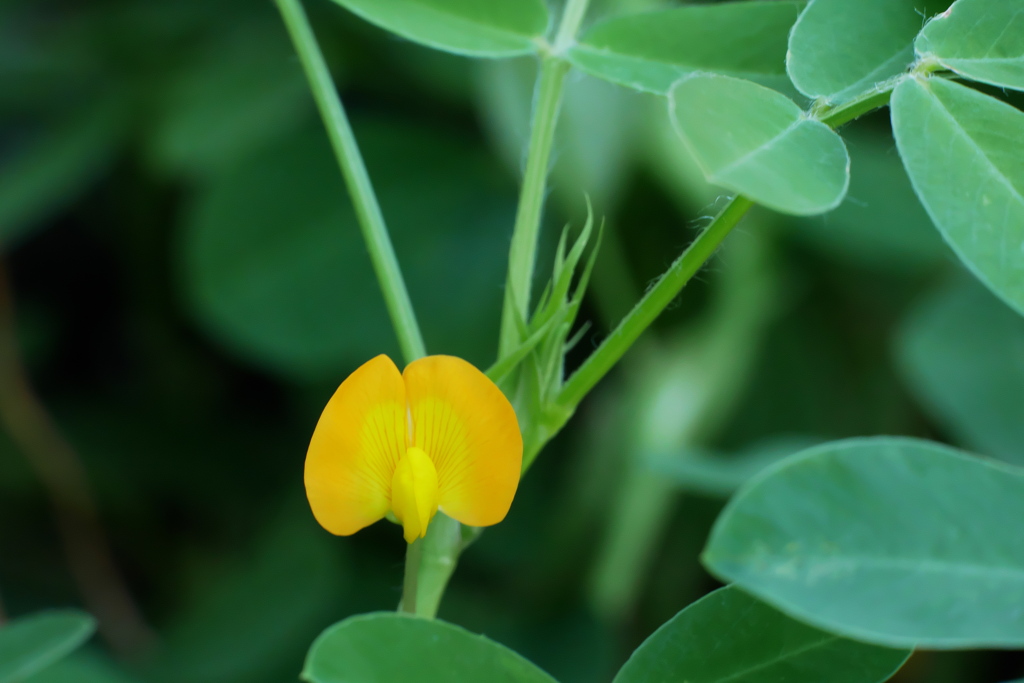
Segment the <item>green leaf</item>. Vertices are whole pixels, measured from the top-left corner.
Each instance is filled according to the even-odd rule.
[[[505,57],[535,52],[548,27],[548,13],[546,3],[542,0],[429,0],[334,0],[340,4],[370,22],[413,41],[438,49],[469,56],[484,57]]]
[[[374,613],[350,618],[327,629],[311,646],[302,677],[312,683],[391,683],[408,679],[414,670],[417,683],[553,683],[554,679],[516,653],[486,638],[439,620],[427,620],[395,613]]]
[[[880,647],[850,640],[813,628],[789,617],[730,585],[707,595],[678,613],[641,644],[615,677],[614,683],[663,683],[667,681],[685,681],[691,683],[815,683],[826,680],[832,683],[880,683],[895,674],[911,652]]]
[[[23,680],[22,683],[134,683],[135,679],[130,677],[105,660],[90,653],[76,653],[48,667],[42,671]]]
[[[916,192],[941,233],[960,258],[977,277],[1012,306],[1024,314],[1024,114],[1006,104],[953,82],[937,78],[908,78],[897,87],[892,98],[892,122],[898,148]]]
[[[948,6],[948,0],[812,0],[795,25],[789,39],[788,72],[792,81],[801,92],[812,98],[824,98],[835,103],[844,102],[872,89],[878,84],[904,71],[914,60],[913,42],[922,26],[923,18]]]
[[[958,0],[946,12],[929,22],[916,40],[916,49],[923,59],[935,59],[944,66],[970,79],[1024,91],[1024,3],[1020,0]]]
[[[822,213],[836,207],[845,195],[849,181],[849,157],[841,138],[825,124],[807,117],[797,105],[779,93],[748,81],[711,74],[695,74],[679,81],[671,91],[670,106],[676,130],[710,182],[742,194],[754,201],[784,213],[799,215]]]
[[[786,42],[789,31],[803,6],[803,2],[755,1],[702,6],[687,6],[639,14],[613,17],[595,25],[569,53],[569,59],[577,67],[595,76],[639,90],[667,95],[676,79],[696,71],[714,72],[753,80],[772,87],[785,88],[788,84],[785,68]]]
[[[184,219],[181,248],[185,293],[192,312],[207,331],[230,350],[260,366],[299,380],[335,377],[377,353],[397,353],[393,332],[339,171],[322,131],[316,130],[283,141],[213,178]],[[496,335],[500,319],[501,285],[514,200],[499,171],[474,150],[435,132],[380,121],[356,128],[430,351],[458,355],[482,367],[494,359],[487,340]]]
[[[29,142],[9,156],[0,159],[0,245],[7,248],[23,238],[88,188],[111,159],[122,136],[123,112],[120,101],[109,99],[73,112],[65,121],[49,126],[37,136],[28,136]]]
[[[910,317],[899,338],[899,357],[904,375],[913,391],[926,408],[966,445],[983,453],[1024,465],[1024,320],[979,285],[965,282],[942,288],[927,299]]]
[[[843,137],[851,158],[851,178],[849,191],[844,201],[837,209],[823,216],[791,222],[785,228],[794,227],[796,236],[826,253],[836,260],[873,271],[888,270],[893,272],[913,274],[929,271],[948,260],[948,250],[914,191],[893,144],[890,131],[879,132],[859,126],[843,130]]]
[[[82,645],[95,631],[95,620],[86,613],[76,610],[55,610],[41,612],[15,619],[0,629],[0,683],[13,683],[44,669]]]
[[[752,480],[729,504],[714,525],[702,561],[714,574],[737,585],[796,618],[834,633],[887,646],[933,648],[1024,647],[1024,613],[1017,606],[1024,604],[1024,549],[1016,520],[1024,519],[1024,470],[973,457],[942,445],[911,439],[878,437],[828,443],[788,459]]]

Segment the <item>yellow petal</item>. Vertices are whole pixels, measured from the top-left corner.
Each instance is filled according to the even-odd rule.
[[[428,525],[438,510],[438,477],[434,464],[424,451],[416,447],[410,447],[396,468],[392,483],[392,499],[391,506],[398,520],[402,522],[405,540],[410,543],[421,537],[425,536]]]
[[[412,362],[403,373],[411,419],[411,444],[426,452],[436,466],[438,481],[438,502],[442,511],[459,521],[472,526],[488,526],[500,522],[507,514],[519,482],[522,457],[522,440],[514,410],[499,388],[480,371],[466,361],[451,356],[431,356]]]
[[[393,474],[406,449],[406,404],[404,383],[398,370],[388,356],[380,355],[362,365],[341,384],[324,409],[312,437],[306,457],[304,477],[307,496],[314,515],[324,528],[336,535],[350,535],[384,517],[389,509]]]

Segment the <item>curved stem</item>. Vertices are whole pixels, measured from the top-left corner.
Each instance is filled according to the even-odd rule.
[[[353,202],[360,227],[406,362],[410,362],[426,355],[425,346],[385,223],[383,216],[358,146],[327,66],[300,0],[275,0],[283,18],[302,64]]]
[[[591,389],[606,375],[638,338],[654,321],[709,259],[725,238],[753,205],[753,201],[741,196],[734,197],[711,223],[661,277],[597,349],[569,379],[563,387],[557,402],[564,406],[576,406]]]
[[[119,654],[127,656],[139,652],[152,641],[153,634],[145,623],[113,558],[89,485],[86,473],[76,452],[64,438],[32,388],[22,365],[16,339],[12,296],[5,272],[0,263],[0,420],[44,486],[50,501],[71,572],[88,610],[97,617],[101,634]]]

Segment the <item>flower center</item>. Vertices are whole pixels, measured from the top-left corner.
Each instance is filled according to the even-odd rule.
[[[410,543],[425,536],[428,525],[438,510],[438,480],[436,468],[430,457],[421,448],[413,446],[408,448],[396,467],[392,481],[391,509],[403,526],[405,540]]]

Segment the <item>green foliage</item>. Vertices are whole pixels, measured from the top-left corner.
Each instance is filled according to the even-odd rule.
[[[0,628],[0,683],[17,683],[51,665],[77,648],[90,638],[96,627],[94,619],[87,614],[76,610],[63,610],[41,612],[16,619]]]
[[[663,625],[636,650],[615,678],[613,683],[662,683],[668,681],[685,681],[689,683],[816,683],[826,680],[836,683],[881,683],[894,674],[909,656],[909,652],[870,645],[846,639],[808,626],[751,597],[736,587],[729,586],[718,590],[693,603]]]
[[[670,105],[677,131],[710,182],[727,188],[778,211],[796,215],[823,213],[839,205],[845,195],[849,181],[849,158],[842,140],[825,124],[807,117],[797,105],[783,95],[748,81],[710,74],[698,74],[680,80],[671,90]]]
[[[290,137],[214,179],[186,218],[182,246],[185,291],[196,316],[213,335],[257,364],[296,378],[311,378],[337,372],[351,362],[385,351],[395,355],[393,338],[354,217],[344,198],[342,180],[321,133]],[[480,364],[487,363],[488,338],[479,331],[497,327],[501,262],[506,248],[501,226],[512,206],[503,184],[484,160],[424,130],[385,124],[368,125],[362,138],[370,168],[383,180],[378,189],[416,305],[425,312],[424,331],[431,351],[457,354]],[[442,264],[452,257],[465,265],[453,271]]]
[[[620,197],[631,166],[631,156],[634,152],[638,95],[607,82],[581,74],[566,83],[558,131],[560,135],[558,157],[552,168],[552,190],[560,204],[574,209],[579,206],[581,196],[586,195],[599,205],[614,206]],[[477,95],[483,121],[496,149],[512,172],[519,173],[530,134],[531,105],[537,72],[537,60],[529,57],[516,59],[480,61],[476,66]]]
[[[165,91],[160,94],[159,113],[151,140],[149,153],[157,166],[166,172],[196,174],[207,173],[236,165],[249,153],[295,131],[309,117],[310,99],[302,74],[293,60],[291,46],[278,22],[252,21],[234,28],[220,40],[207,47],[173,75]]]
[[[1024,320],[977,284],[956,282],[933,293],[913,312],[900,336],[898,350],[902,368],[910,386],[923,404],[964,444],[985,454],[1024,465]]]
[[[476,0],[334,0],[339,4],[375,24],[409,39],[437,49],[476,57],[505,57],[534,52],[548,27],[548,14],[545,0],[489,0],[483,3]]]
[[[645,13],[612,17],[592,27],[569,52],[569,59],[575,66],[596,76],[634,89],[666,95],[676,80],[695,71],[706,71],[750,79],[771,87],[784,88],[788,85],[785,70],[786,38],[802,7],[803,2],[755,1],[709,5],[693,5]]]
[[[540,449],[562,428],[576,407],[559,404],[558,400],[564,381],[565,356],[580,339],[586,327],[571,336],[598,253],[600,235],[591,243],[594,232],[592,211],[570,248],[568,244],[569,226],[564,229],[556,249],[552,276],[541,296],[529,321],[518,319],[516,323],[522,343],[497,362],[487,374],[518,402],[517,412],[524,441],[523,471],[529,468]],[[591,248],[587,261],[582,259],[589,244]],[[511,298],[511,288],[506,288],[506,299]]]
[[[787,64],[789,74],[796,87],[808,97],[821,98],[837,103],[848,101],[905,70],[914,60],[914,40],[922,26],[923,18],[948,6],[947,0],[811,0],[790,34]]]
[[[503,301],[516,311],[491,371],[519,412],[528,465],[567,424],[555,458],[533,465],[506,523],[484,535],[439,513],[422,548],[418,602],[469,628],[374,612],[328,628],[310,650],[304,676],[311,681],[554,681],[607,680],[639,639],[655,630],[620,671],[616,683],[883,681],[911,648],[1021,647],[1023,473],[924,442],[888,438],[832,443],[786,459],[821,434],[903,433],[940,435],[988,455],[1024,464],[1024,330],[1014,308],[1024,312],[1024,132],[1017,94],[968,90],[952,74],[1011,89],[1024,83],[1020,0],[964,0],[925,25],[947,0],[811,0],[760,0],[684,3],[673,0],[277,0],[294,27],[307,10],[328,57],[313,84],[321,106],[341,88],[430,350],[490,364]],[[0,242],[7,252],[21,341],[56,427],[81,455],[118,560],[159,636],[153,649],[128,671],[149,683],[266,683],[294,679],[312,637],[335,619],[397,604],[400,542],[387,524],[341,540],[317,529],[307,513],[268,525],[253,521],[261,509],[301,498],[301,455],[323,401],[344,374],[371,355],[397,349],[329,141],[309,130],[313,113],[301,70],[320,50],[308,29],[297,61],[270,3],[112,0],[75,9],[10,0],[0,9]],[[0,434],[0,593],[15,612],[72,594],[40,486],[7,436]],[[0,631],[0,683],[127,683],[132,677],[96,653],[75,653],[25,678],[3,659],[21,620]],[[1011,308],[980,288],[954,284],[928,294],[947,254],[931,220],[961,257]],[[551,240],[523,247],[518,277],[504,279],[515,182],[527,167],[517,233]],[[997,679],[991,654],[951,655],[943,683]],[[705,560],[714,573],[738,583],[711,594],[695,555],[724,499],[737,492],[712,533]],[[562,231],[547,288],[514,302],[566,222],[584,229]],[[839,138],[831,129],[884,106],[892,90],[897,152],[882,120],[858,121]],[[505,173],[483,155],[480,119],[508,165]],[[44,666],[88,636],[91,625],[74,639],[56,634]],[[923,683],[937,671],[926,655],[899,680]],[[568,424],[579,402],[622,357],[622,366]],[[715,218],[717,192],[704,178],[739,195]],[[758,211],[714,254],[754,201],[779,212]],[[609,347],[621,352],[603,367],[586,364]],[[593,215],[581,221],[584,192],[594,200]],[[472,62],[445,53],[515,59]],[[998,677],[1021,671],[1010,654]],[[599,256],[597,225],[611,225]],[[457,565],[469,580],[447,586]],[[0,423],[13,422],[5,398]]]
[[[935,60],[942,65],[970,79],[1004,87],[1024,90],[1024,4],[1017,0],[958,0],[945,13],[929,22],[917,39],[914,47],[924,60]]]
[[[1015,610],[1006,608],[1024,601],[1024,551],[1016,526],[1005,522],[1024,518],[1024,472],[924,441],[880,437],[827,443],[784,461],[751,481],[728,505],[715,524],[703,556],[704,564],[715,573],[801,620],[842,635],[889,646],[933,648],[1024,647],[1024,624]]]
[[[347,683],[354,680],[363,683],[390,683],[407,679],[413,671],[418,683],[554,683],[554,679],[512,651],[482,636],[473,634],[457,626],[437,620],[426,620],[395,613],[375,613],[350,618],[327,629],[312,645],[302,676],[309,683]]]
[[[130,677],[113,664],[100,657],[86,653],[76,653],[71,656],[61,660],[30,677],[23,679],[23,683],[136,683],[136,679]]]
[[[1024,113],[993,98],[947,80],[907,78],[894,90],[892,102],[892,119],[895,138],[906,168],[917,193],[936,226],[956,253],[978,278],[1012,306],[1024,314]]]
[[[843,137],[851,158],[850,188],[847,195],[839,207],[825,215],[794,223],[796,236],[836,260],[876,272],[883,270],[895,273],[916,273],[927,272],[948,259],[948,250],[914,191],[887,130],[881,134],[862,127],[852,127],[843,130]]]

